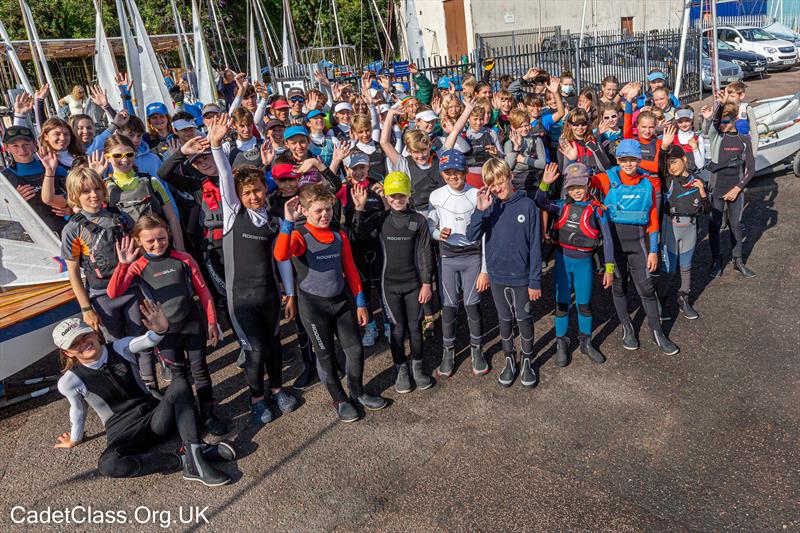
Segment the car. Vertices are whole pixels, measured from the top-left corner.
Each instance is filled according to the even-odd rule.
[[[717,41],[718,57],[721,60],[727,61],[739,66],[743,73],[743,78],[758,76],[763,78],[767,68],[768,62],[765,57],[755,53],[738,50],[735,49],[723,41]],[[703,42],[703,54],[708,57],[710,48],[708,40],[704,37]]]
[[[775,21],[762,28],[778,38],[789,42],[793,42],[795,46],[798,50],[798,54],[800,54],[800,33],[797,32],[777,21]]]
[[[798,53],[793,43],[779,39],[764,29],[752,26],[723,26],[717,28],[717,39],[723,41],[738,50],[754,52],[767,57],[769,70],[787,70],[793,67],[797,61]],[[712,29],[708,29],[703,32],[707,37],[711,36]]]
[[[741,81],[743,78],[743,72],[740,66],[724,60],[720,59],[718,60],[720,88],[721,88],[735,81]],[[702,62],[702,76],[703,86],[705,90],[711,90],[714,77],[712,69],[711,58],[703,53]]]

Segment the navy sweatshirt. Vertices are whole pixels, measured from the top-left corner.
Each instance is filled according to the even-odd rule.
[[[490,208],[485,211],[474,210],[466,232],[467,239],[478,241],[485,233],[485,255],[487,270],[492,283],[513,287],[526,286],[531,289],[541,289],[541,232],[539,211],[533,200],[516,190],[507,201],[503,202],[495,198]]]

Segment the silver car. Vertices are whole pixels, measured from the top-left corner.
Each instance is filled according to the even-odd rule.
[[[740,66],[730,62],[719,59],[718,64],[720,88],[725,86],[735,81],[741,81],[743,78],[743,72]],[[704,90],[711,90],[712,84],[714,77],[711,64],[711,59],[707,55],[703,54],[702,61],[702,79]]]

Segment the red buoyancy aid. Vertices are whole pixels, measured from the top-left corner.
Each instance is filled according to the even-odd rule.
[[[214,184],[208,177],[202,181],[202,202],[204,235],[206,239],[213,241],[221,241],[223,234],[223,217],[221,199],[221,193],[218,185]]]
[[[587,252],[592,251],[597,244],[600,235],[600,231],[596,224],[594,216],[597,210],[602,208],[595,200],[586,205],[580,205],[572,201],[566,201],[563,206],[559,219],[553,224],[553,237],[563,248]]]

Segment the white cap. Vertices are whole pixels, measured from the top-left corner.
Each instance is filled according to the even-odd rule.
[[[437,114],[431,110],[426,110],[420,112],[416,114],[415,119],[418,120],[422,120],[427,122],[431,122],[435,121],[439,118]]]
[[[56,346],[62,350],[66,350],[70,349],[75,339],[84,334],[93,332],[94,330],[79,318],[70,318],[63,321],[56,326],[52,333],[53,340]]]
[[[173,127],[176,131],[179,131],[190,128],[196,128],[196,124],[192,121],[182,119],[178,119],[171,123]]]
[[[382,114],[389,111],[391,108],[389,105],[384,103],[377,106],[377,110],[379,114]]]
[[[334,109],[334,113],[343,111],[347,110],[352,112],[354,110],[353,109],[350,103],[346,102],[340,102],[335,105]]]

